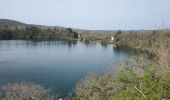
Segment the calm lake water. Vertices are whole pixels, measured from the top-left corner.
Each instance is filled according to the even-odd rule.
[[[28,81],[40,84],[48,88],[52,88],[57,94],[65,95],[73,89],[78,81],[79,81],[89,72],[100,72],[112,66],[115,66],[119,64],[128,57],[132,55],[128,50],[118,48],[114,48],[113,45],[109,45],[97,43],[85,43],[78,41],[34,41],[12,40],[0,40],[0,83],[13,82],[24,81]]]

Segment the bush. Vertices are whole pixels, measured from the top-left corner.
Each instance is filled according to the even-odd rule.
[[[30,83],[20,82],[22,83],[18,83],[10,84],[10,83],[6,85],[1,85],[0,88],[0,100],[54,100],[54,96],[52,95],[51,94],[49,89],[45,89],[45,88],[41,86],[36,84]]]
[[[134,58],[127,61],[123,64],[120,67],[119,71],[117,71],[116,75],[112,74],[105,74],[98,76],[93,75],[95,74],[90,74],[85,77],[77,86],[76,91],[75,89],[76,96],[73,98],[76,100],[136,100],[140,99],[145,100],[153,100],[166,99],[170,99],[170,84],[169,86],[170,80],[170,73],[158,74],[159,70],[151,63],[147,60],[144,60],[144,58]]]

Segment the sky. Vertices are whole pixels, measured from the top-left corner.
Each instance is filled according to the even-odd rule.
[[[24,22],[30,24],[35,24],[55,26],[71,27],[74,28],[94,30],[119,30],[117,29],[126,30],[148,29],[169,28],[170,28],[170,0],[0,0],[0,19],[10,19],[19,21]]]

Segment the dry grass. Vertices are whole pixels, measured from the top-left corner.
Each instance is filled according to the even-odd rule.
[[[170,72],[170,48],[167,44],[166,42],[161,42],[161,44],[159,48],[154,50],[155,55],[157,55],[158,59],[156,65],[157,63],[157,66],[159,69],[161,73],[165,73]]]
[[[36,84],[30,83],[20,82],[22,83],[18,83],[10,84],[11,83],[4,85],[0,86],[0,100],[54,100],[54,96],[52,95],[51,94],[49,89],[45,89],[45,88],[41,86]]]

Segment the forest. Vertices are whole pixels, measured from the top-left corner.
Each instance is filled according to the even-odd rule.
[[[67,40],[72,39],[77,39],[78,37],[78,33],[74,32],[71,28],[60,29],[53,27],[44,27],[32,25],[28,25],[24,26],[0,26],[0,39],[25,39],[40,40],[57,39],[63,39]]]

